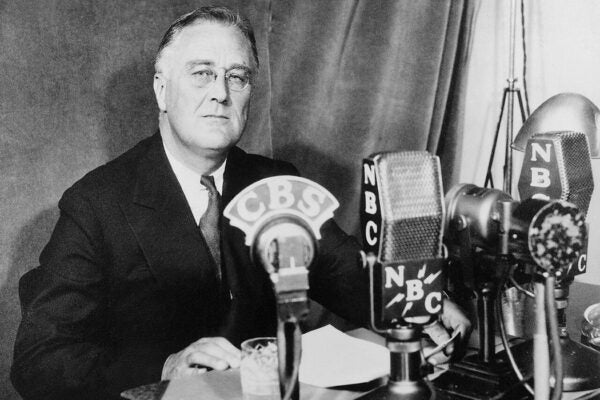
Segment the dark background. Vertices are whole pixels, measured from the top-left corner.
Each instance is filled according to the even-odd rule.
[[[433,0],[407,1],[322,1],[260,0],[218,2],[239,9],[252,20],[256,33],[262,67],[251,105],[251,116],[241,145],[245,150],[292,161],[306,177],[326,186],[342,204],[336,216],[342,228],[357,234],[359,177],[362,158],[378,150],[428,150],[441,156],[445,185],[453,183],[459,138],[464,70],[473,9],[468,1]],[[157,129],[157,110],[152,89],[153,57],[162,34],[176,17],[209,1],[142,0],[66,1],[0,0],[0,197],[0,371],[0,399],[19,399],[8,380],[14,338],[20,317],[17,289],[19,277],[37,264],[38,255],[45,244],[58,217],[56,205],[62,193],[88,171],[108,161]]]

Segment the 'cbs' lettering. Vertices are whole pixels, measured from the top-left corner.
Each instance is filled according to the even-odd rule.
[[[247,221],[252,222],[257,220],[269,210],[275,210],[287,208],[295,208],[309,217],[316,217],[321,211],[321,206],[326,199],[326,194],[312,187],[306,187],[300,195],[300,198],[296,199],[296,195],[293,190],[291,181],[281,180],[267,182],[267,186],[269,190],[269,199],[268,204],[259,200],[257,193],[253,191],[249,192],[242,197],[237,204],[237,210],[241,218]]]

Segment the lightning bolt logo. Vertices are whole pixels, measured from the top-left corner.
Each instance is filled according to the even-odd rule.
[[[422,279],[425,276],[427,264],[423,264],[423,265],[418,272],[418,279]]]
[[[408,311],[412,308],[413,304],[413,302],[408,302],[405,307],[402,313],[402,316],[405,316]]]
[[[387,308],[388,308],[395,304],[400,302],[404,299],[405,295],[403,293],[399,293],[384,307]]]
[[[430,274],[424,281],[425,284],[430,284],[440,275],[442,271],[441,270],[434,274]]]

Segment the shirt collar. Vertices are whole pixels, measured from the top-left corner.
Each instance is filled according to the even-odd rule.
[[[164,149],[168,160],[179,182],[182,187],[196,186],[200,183],[201,175],[178,160],[163,144]],[[225,160],[211,175],[214,179],[215,185],[220,194],[222,194],[225,167],[227,160]]]

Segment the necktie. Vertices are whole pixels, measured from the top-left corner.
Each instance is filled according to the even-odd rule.
[[[199,226],[207,244],[216,266],[216,276],[220,283],[221,279],[221,263],[220,240],[220,195],[215,186],[214,179],[212,176],[203,176],[201,178],[201,184],[207,188],[209,200],[207,209],[200,219]]]

